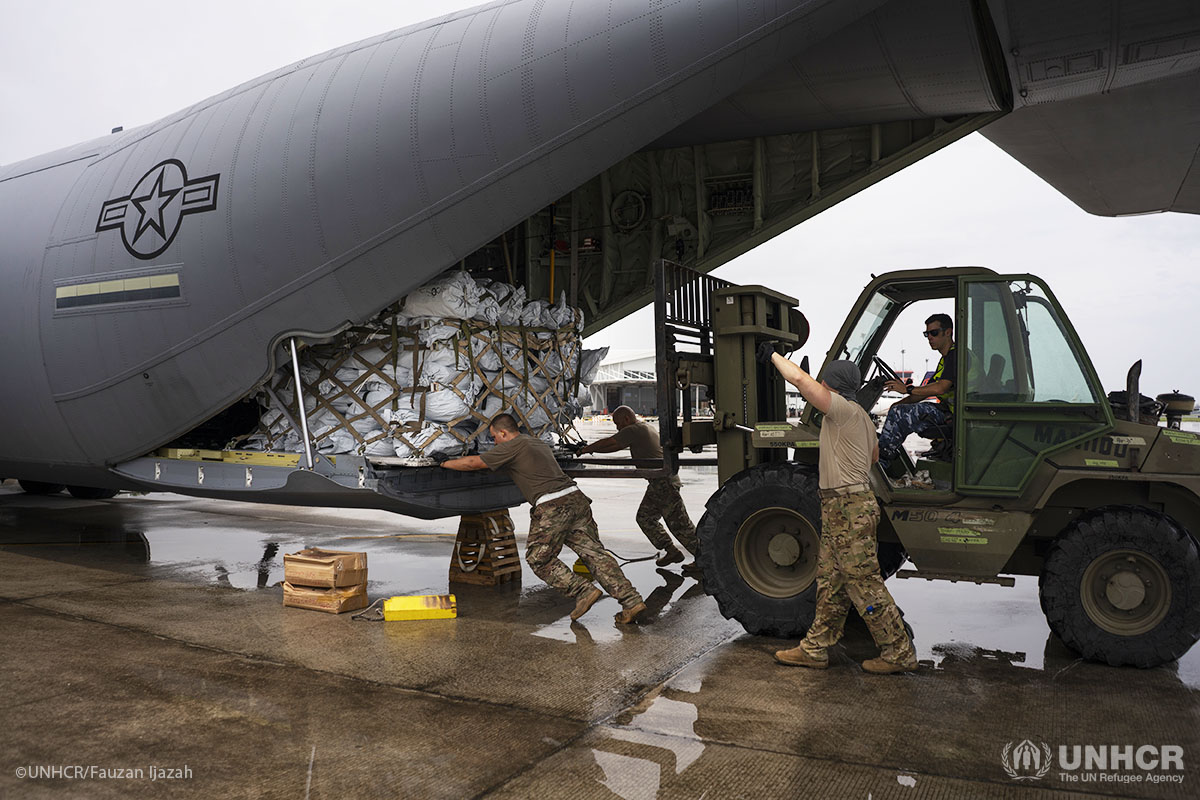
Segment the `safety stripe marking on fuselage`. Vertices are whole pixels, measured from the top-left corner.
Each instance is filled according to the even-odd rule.
[[[180,279],[178,273],[171,273],[61,286],[56,287],[56,309],[65,309],[118,303],[177,298],[181,296]]]

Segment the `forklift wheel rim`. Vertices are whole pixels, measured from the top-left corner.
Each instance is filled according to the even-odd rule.
[[[1170,579],[1159,561],[1142,551],[1123,549],[1104,553],[1093,560],[1085,570],[1080,583],[1081,602],[1089,618],[1106,632],[1124,636],[1137,636],[1152,630],[1164,620],[1171,606],[1172,594]]]
[[[792,509],[780,507],[769,507],[758,510],[745,519],[739,528],[734,543],[734,559],[737,570],[746,584],[762,595],[782,599],[796,596],[809,589],[816,577],[819,537],[811,522],[803,515]],[[794,564],[780,565],[772,555],[772,542],[782,534],[790,534],[796,538],[800,551],[799,557]]]

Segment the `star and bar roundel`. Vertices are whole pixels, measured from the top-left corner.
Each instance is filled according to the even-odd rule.
[[[184,216],[214,210],[217,202],[219,174],[189,180],[184,164],[177,159],[168,159],[151,168],[138,182],[129,195],[108,200],[103,204],[96,228],[97,232],[112,229],[120,229],[124,246],[131,255],[143,260],[155,258],[168,248],[177,234]]]

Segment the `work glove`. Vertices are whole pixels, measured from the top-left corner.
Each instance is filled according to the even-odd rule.
[[[764,364],[771,364],[773,355],[779,352],[779,342],[772,340],[768,340],[759,343],[755,356],[757,361]]]

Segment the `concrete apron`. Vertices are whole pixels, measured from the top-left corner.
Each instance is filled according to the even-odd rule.
[[[909,676],[869,676],[856,665],[876,653],[863,627],[852,626],[825,673],[777,666],[770,654],[788,642],[745,635],[692,580],[642,561],[625,570],[651,606],[644,625],[620,628],[611,622],[618,603],[606,597],[575,625],[566,617],[573,606],[524,570],[521,584],[491,589],[445,583],[456,520],[425,522],[372,512],[268,507],[159,495],[98,502],[29,497],[8,486],[0,494],[0,630],[4,631],[0,783],[1,797],[114,797],[145,793],[231,797],[581,797],[1006,796],[1010,794],[1092,793],[1140,797],[1193,797],[1192,759],[1200,757],[1200,652],[1157,670],[1116,669],[1080,661],[1049,635],[1038,608],[1036,581],[1020,579],[1014,589],[889,581],[913,628],[923,671]],[[308,545],[368,551],[371,597],[453,591],[459,599],[458,620],[374,624],[281,606],[282,555]],[[1184,748],[1184,771],[1154,770],[1016,769],[1014,747],[1025,740],[1058,753],[1059,745],[1174,745]],[[606,545],[625,557],[651,554],[632,520],[644,483],[585,480]],[[685,499],[696,520],[715,485],[714,475],[685,475]],[[1183,783],[1100,780],[1107,774],[1183,776]],[[519,535],[528,529],[527,508],[512,512]],[[84,776],[45,772],[49,767],[84,768]],[[152,778],[151,766],[188,775]]]

